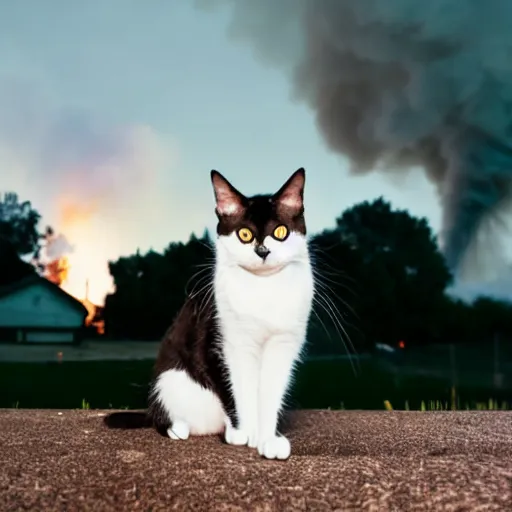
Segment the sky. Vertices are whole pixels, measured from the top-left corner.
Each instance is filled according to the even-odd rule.
[[[106,261],[137,251],[160,250],[171,241],[185,241],[190,235],[215,226],[213,195],[209,175],[211,168],[221,171],[242,193],[274,192],[299,167],[306,168],[306,214],[310,233],[332,226],[345,207],[383,195],[396,207],[409,209],[413,215],[426,216],[435,232],[440,229],[441,210],[433,187],[418,169],[412,169],[407,177],[398,179],[375,173],[351,177],[346,160],[327,149],[317,130],[312,112],[292,98],[289,81],[281,72],[258,59],[249,47],[229,37],[230,9],[201,10],[193,2],[120,0],[77,2],[60,0],[0,2],[0,191],[15,191],[43,214],[42,226],[49,224],[65,234],[74,249],[68,291],[80,297],[85,294],[85,281],[89,279],[89,299],[100,303],[110,286]]]

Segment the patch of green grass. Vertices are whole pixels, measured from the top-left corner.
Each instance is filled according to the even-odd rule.
[[[464,409],[467,410],[509,410],[509,403],[504,400],[500,402],[491,398],[487,401],[481,402],[466,402]],[[423,400],[420,405],[420,411],[436,411],[459,410],[461,409],[458,407],[448,407],[448,402],[434,401],[430,400],[426,404]],[[384,408],[387,410],[392,411],[393,407],[390,401],[386,400],[384,402]],[[407,401],[406,400],[404,410],[409,411],[410,409]]]
[[[497,394],[493,389],[472,385],[472,379],[460,383],[455,391],[448,379],[420,376],[411,372],[395,375],[376,359],[361,358],[358,372],[354,373],[348,359],[337,359],[307,360],[300,365],[288,403],[293,408],[351,409],[382,410],[386,400],[392,409],[415,410],[448,410],[473,409],[486,410],[509,409],[512,402],[512,390],[504,390]],[[146,407],[148,390],[153,365],[153,361],[89,361],[85,362],[65,361],[61,363],[0,363],[0,407],[13,407],[22,404],[24,408],[44,408],[75,409],[79,403],[83,409],[92,408],[141,409]]]
[[[56,362],[42,363],[0,363],[0,407],[12,407],[16,402],[26,408],[43,408],[70,409],[83,408],[87,404],[92,408],[119,408],[128,406],[130,408],[146,408],[147,389],[152,370],[152,362],[144,361],[94,361],[82,362],[68,361],[60,364]]]

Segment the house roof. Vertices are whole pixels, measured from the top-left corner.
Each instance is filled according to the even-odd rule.
[[[35,285],[41,285],[47,288],[52,292],[67,301],[69,305],[82,313],[85,317],[89,314],[86,308],[82,303],[82,302],[70,295],[57,285],[42,277],[36,274],[34,274],[6,286],[0,287],[0,299],[28,287]]]

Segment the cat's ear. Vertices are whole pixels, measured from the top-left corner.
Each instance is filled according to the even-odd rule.
[[[230,184],[228,180],[221,175],[218,171],[212,169],[211,174],[212,184],[214,189],[216,204],[216,210],[217,214],[222,216],[229,215],[237,215],[244,209],[244,196]]]
[[[305,172],[304,168],[300,168],[292,174],[292,175],[274,196],[275,201],[288,208],[298,211],[302,211],[303,207],[303,200],[305,180]]]

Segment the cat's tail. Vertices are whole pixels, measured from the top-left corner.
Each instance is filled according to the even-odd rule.
[[[108,428],[117,429],[132,429],[151,428],[153,425],[153,419],[147,411],[123,411],[121,412],[115,412],[108,415],[104,418],[104,423]]]

